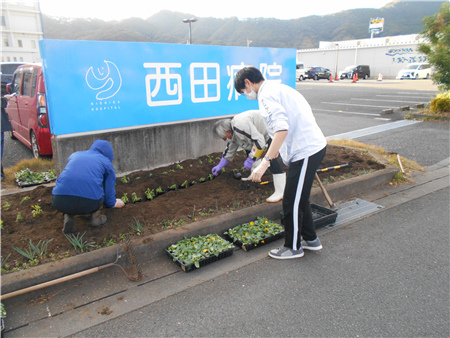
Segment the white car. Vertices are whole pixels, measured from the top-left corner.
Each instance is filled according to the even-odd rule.
[[[305,72],[306,68],[303,62],[298,62],[296,65],[296,79],[300,80],[298,81],[303,81],[305,78]]]
[[[409,64],[399,72],[396,78],[397,79],[417,79],[421,78],[428,79],[432,73],[432,70],[429,64],[430,63],[413,63]]]

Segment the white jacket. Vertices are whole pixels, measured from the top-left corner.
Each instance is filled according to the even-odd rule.
[[[228,161],[232,161],[239,147],[250,152],[254,144],[259,149],[264,149],[269,139],[269,134],[268,134],[262,117],[259,110],[249,110],[235,116],[231,121],[231,126],[233,134],[231,141],[229,141],[225,150],[223,153],[223,157]]]
[[[258,101],[260,110],[269,135],[273,139],[275,133],[279,131],[288,131],[287,136],[280,149],[280,155],[285,165],[289,165],[291,162],[298,161],[315,154],[326,146],[326,140],[314,117],[310,106],[306,100],[297,90],[285,85],[270,81],[264,81],[258,91]]]

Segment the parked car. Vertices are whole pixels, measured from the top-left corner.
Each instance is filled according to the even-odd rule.
[[[303,62],[298,62],[296,66],[296,77],[299,81],[303,81],[305,78],[305,74],[306,68]]]
[[[0,73],[1,79],[1,96],[3,96],[7,93],[6,89],[6,85],[12,81],[13,75],[18,66],[25,64],[26,63],[20,62],[1,62],[0,65],[1,69]]]
[[[45,155],[52,155],[51,136],[48,115],[44,83],[43,70],[41,64],[27,64],[18,67],[14,73],[12,82],[6,86],[8,92],[12,95],[9,99],[6,111],[9,116],[12,127],[11,138],[19,140],[31,149],[35,158]]]
[[[367,65],[353,65],[351,66],[347,66],[343,71],[339,72],[339,79],[343,79],[347,78],[352,79],[355,74],[358,74],[358,79],[368,79],[370,76],[370,67]]]
[[[326,68],[313,66],[315,67],[310,67],[305,73],[305,79],[311,79],[315,80],[324,79],[329,79],[332,74],[330,70]]]
[[[413,63],[409,64],[399,72],[396,78],[397,79],[415,79],[424,78],[428,79],[432,73],[432,70],[429,64],[430,63]]]

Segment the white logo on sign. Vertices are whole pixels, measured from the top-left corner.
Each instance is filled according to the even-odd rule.
[[[119,71],[117,67],[114,63],[104,60],[106,67],[97,68],[97,70],[94,74],[93,66],[89,68],[85,76],[87,85],[92,89],[96,91],[99,91],[96,96],[97,100],[104,100],[108,99],[112,97],[120,90],[122,82],[121,76]]]

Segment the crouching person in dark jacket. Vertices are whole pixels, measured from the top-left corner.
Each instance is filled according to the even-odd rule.
[[[116,177],[112,163],[113,157],[113,150],[111,145],[108,141],[102,140],[95,140],[89,150],[75,152],[69,157],[65,168],[56,181],[56,185],[53,190],[52,204],[56,209],[64,214],[64,225],[63,232],[67,234],[77,232],[73,216],[92,214],[90,222],[90,226],[99,226],[105,224],[107,220],[106,215],[102,215],[99,210],[103,204],[107,207],[112,208],[122,208],[124,204],[123,200],[117,199],[115,189]]]

